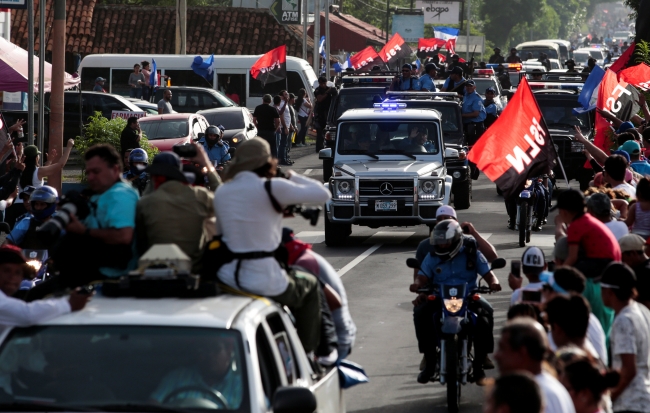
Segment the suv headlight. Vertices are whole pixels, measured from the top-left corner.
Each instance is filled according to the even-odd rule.
[[[428,179],[430,180],[420,180],[418,185],[419,199],[426,200],[431,200],[439,198],[440,186],[440,180],[434,180]]]
[[[335,190],[335,194],[337,199],[346,200],[354,200],[354,180],[335,180],[334,182]]]
[[[454,298],[450,298],[448,299],[444,299],[444,304],[446,309],[451,313],[456,313],[460,311],[463,305],[463,301],[462,299]]]

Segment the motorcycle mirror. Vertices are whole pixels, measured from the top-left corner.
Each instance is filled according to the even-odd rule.
[[[498,258],[492,262],[491,265],[491,270],[504,268],[506,265],[506,260],[503,258]]]
[[[420,264],[418,260],[414,258],[408,258],[406,261],[406,263],[407,267],[415,269],[420,269]],[[505,259],[504,261],[504,267],[505,265]]]

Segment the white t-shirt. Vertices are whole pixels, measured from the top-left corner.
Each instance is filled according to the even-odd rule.
[[[627,225],[622,221],[614,220],[608,221],[605,225],[613,234],[616,238],[618,240],[625,235],[627,235],[629,232]]]
[[[608,356],[606,344],[606,337],[601,324],[597,317],[592,313],[590,313],[589,322],[585,343],[585,347],[591,352],[593,356],[601,360],[605,366],[608,364]],[[549,347],[554,353],[557,349],[557,346],[554,342],[551,332],[549,331],[548,335]]]
[[[44,186],[44,179],[38,179],[38,172],[39,168],[37,166],[34,171],[32,178],[32,181],[31,186],[38,188]],[[23,199],[19,197],[16,197],[16,198],[13,202],[17,204],[22,203],[23,203]],[[24,190],[23,189],[19,181],[19,184],[18,182],[19,191],[20,191]]]
[[[547,372],[543,371],[542,373],[535,376],[536,381],[540,387],[545,400],[545,413],[575,413],[575,410],[573,402],[565,387],[560,382]]]
[[[628,183],[624,182],[624,183],[618,185],[613,188],[614,189],[620,189],[628,193],[632,198],[636,198],[636,188]]]
[[[282,101],[278,107],[278,112],[280,115],[284,120],[285,125],[288,129],[291,125],[291,116],[290,111],[288,107],[284,110],[284,113],[281,113],[282,109],[287,105],[287,101]]]
[[[613,411],[647,411],[650,404],[650,353],[648,348],[650,341],[650,311],[643,305],[633,302],[616,314],[611,330],[610,339],[612,351],[612,368],[619,371],[622,367],[621,354],[634,354],[636,361],[636,375],[618,398],[613,402]]]
[[[536,283],[530,283],[524,287],[517,289],[512,293],[511,298],[510,306],[517,304],[521,301],[522,291],[541,291],[545,282],[538,282]]]

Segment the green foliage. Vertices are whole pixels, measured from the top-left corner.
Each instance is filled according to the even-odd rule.
[[[481,17],[484,21],[484,31],[486,36],[498,46],[503,48],[507,46],[507,42],[510,36],[511,31],[519,24],[532,24],[540,15],[545,4],[544,0],[484,0],[480,11]]]
[[[507,46],[513,47],[522,42],[540,39],[553,39],[558,38],[559,30],[561,23],[560,18],[556,11],[548,5],[544,5],[539,17],[534,22],[532,26],[532,40],[531,37],[531,25],[528,23],[519,23],[513,28],[508,38]]]
[[[79,152],[82,160],[87,149],[96,144],[109,144],[120,150],[120,136],[127,124],[126,120],[121,118],[109,119],[105,118],[100,112],[96,112],[95,115],[90,117],[90,122],[85,127],[85,134],[84,138],[78,137],[75,140],[75,147]],[[158,153],[158,149],[151,145],[143,132],[143,136],[140,142],[140,147],[146,151],[150,159]]]
[[[650,65],[650,43],[643,40],[641,40],[635,45],[635,49],[633,57],[636,64],[645,63]]]

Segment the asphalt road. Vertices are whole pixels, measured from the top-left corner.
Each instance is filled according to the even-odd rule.
[[[416,381],[421,357],[418,352],[412,319],[412,303],[415,295],[407,290],[412,280],[412,271],[405,266],[406,258],[414,257],[417,244],[429,235],[427,226],[372,229],[354,226],[352,234],[344,247],[330,248],[324,244],[324,232],[322,218],[314,228],[303,218],[286,219],[285,225],[293,228],[298,237],[313,244],[313,249],[327,258],[341,276],[347,292],[351,314],[358,328],[356,341],[349,359],[363,365],[370,378],[370,382],[345,391],[348,412],[397,412],[401,413],[420,412],[446,412],[446,389],[438,383],[420,384]],[[512,259],[521,259],[524,248],[518,248],[517,233],[507,230],[507,216],[502,198],[497,195],[494,185],[483,175],[474,183],[472,207],[458,213],[460,222],[469,221],[495,246],[500,256],[508,260],[506,268],[495,272],[505,290],[487,297],[495,309],[495,344],[505,321],[511,293],[506,281]],[[461,412],[483,412],[484,389],[472,384],[462,387]],[[322,180],[322,164],[314,154],[298,159],[292,169],[315,179]],[[531,245],[540,246],[550,260],[554,241],[552,225],[547,225],[542,232],[532,234]],[[488,376],[495,376],[498,370],[489,370]]]

